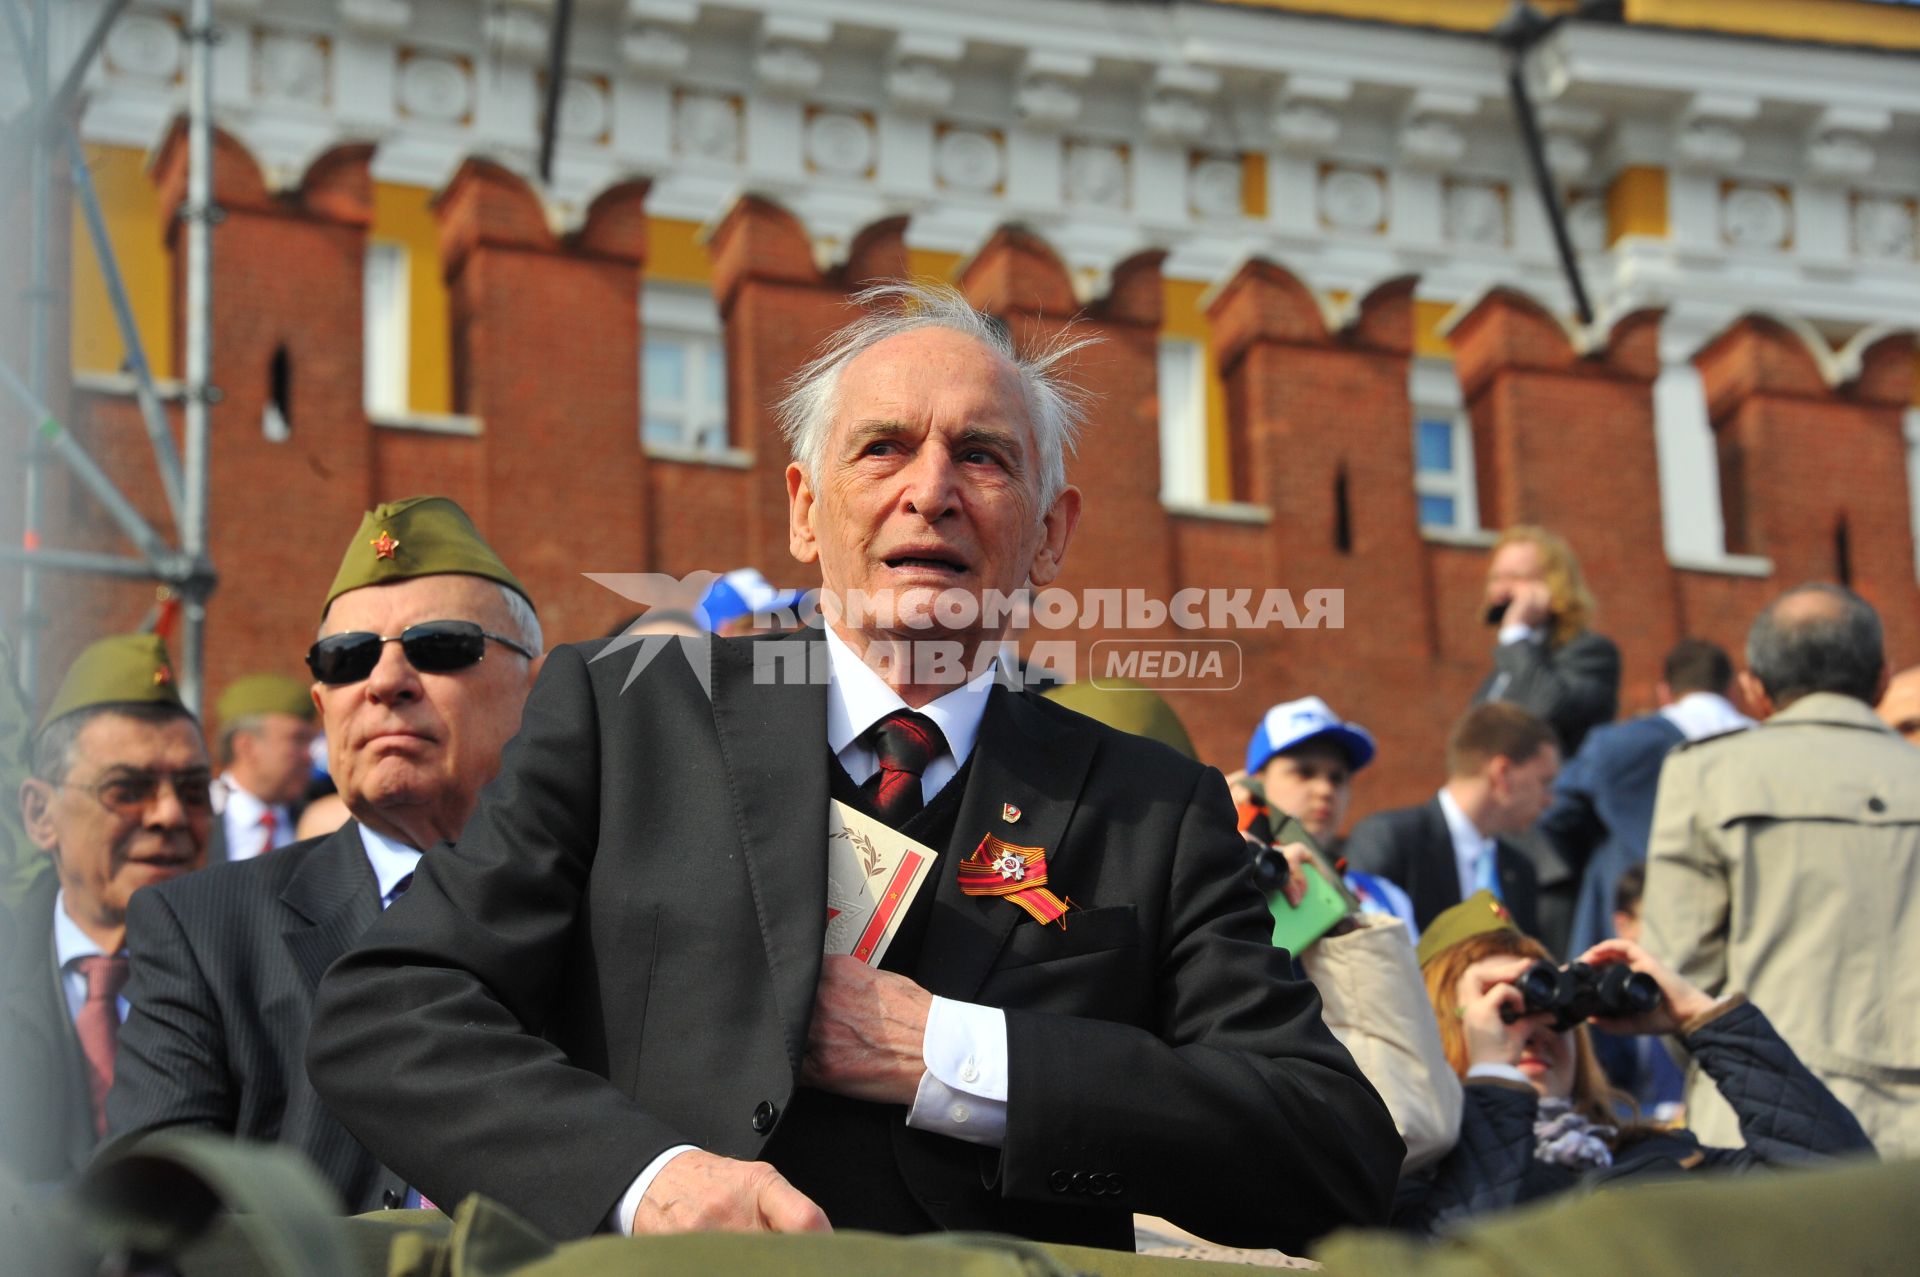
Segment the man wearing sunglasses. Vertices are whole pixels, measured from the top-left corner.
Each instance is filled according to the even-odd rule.
[[[0,1000],[0,1156],[28,1183],[62,1182],[83,1166],[105,1128],[105,1098],[115,1076],[128,959],[126,912],[136,893],[195,871],[203,861],[211,823],[211,770],[198,723],[177,695],[163,643],[149,634],[103,638],[85,649],[66,675],[32,741],[30,774],[19,791],[23,825],[52,866],[30,890],[18,911],[19,934]]]
[[[540,628],[524,589],[452,500],[427,497],[381,505],[366,516],[326,597],[319,636],[308,652],[312,697],[328,739],[332,774],[353,819],[331,835],[292,844],[257,859],[215,866],[142,902],[129,917],[132,1010],[121,1039],[123,1063],[109,1109],[114,1134],[188,1125],[281,1142],[306,1153],[351,1211],[366,1211],[418,1200],[335,1120],[307,1083],[304,1054],[312,992],[322,973],[407,887],[424,850],[458,837],[516,726],[543,647]]]
[[[821,573],[829,628],[713,641],[705,669],[691,668],[677,643],[641,668],[609,646],[557,647],[501,769],[453,856],[427,858],[413,893],[330,970],[317,997],[309,1063],[315,1086],[362,1140],[439,1202],[484,1192],[554,1236],[698,1229],[988,1230],[1132,1250],[1134,1212],[1158,1214],[1223,1243],[1298,1247],[1337,1224],[1383,1218],[1404,1152],[1388,1112],[1322,1022],[1316,995],[1272,945],[1273,919],[1251,883],[1224,778],[1158,743],[1117,731],[980,672],[1008,625],[995,599],[1054,582],[1080,510],[1063,458],[1075,416],[1059,349],[1024,358],[1000,323],[949,292],[894,286],[856,299],[872,307],[799,376],[786,406],[790,548]],[[879,965],[826,956],[830,797],[939,853]]]

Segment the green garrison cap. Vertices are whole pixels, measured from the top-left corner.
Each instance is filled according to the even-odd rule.
[[[41,729],[67,714],[104,705],[132,703],[182,705],[168,653],[161,637],[149,634],[131,634],[106,637],[86,647],[70,667],[40,724]]]
[[[1436,916],[1422,934],[1417,949],[1417,959],[1422,966],[1443,951],[1471,937],[1488,932],[1504,930],[1519,933],[1508,909],[1488,889],[1480,889],[1462,902],[1445,910]]]
[[[246,717],[269,714],[286,714],[306,720],[314,719],[315,710],[307,684],[285,675],[262,673],[242,676],[231,683],[218,700],[215,711],[221,724],[229,724]]]
[[[1191,739],[1176,713],[1158,693],[1133,679],[1102,679],[1099,684],[1084,682],[1052,687],[1043,693],[1047,698],[1116,729],[1162,742],[1189,758],[1198,758]]]
[[[323,606],[323,613],[338,596],[351,590],[429,575],[469,574],[497,581],[533,603],[527,591],[479,533],[467,514],[451,498],[422,496],[382,504],[366,514],[349,546]]]

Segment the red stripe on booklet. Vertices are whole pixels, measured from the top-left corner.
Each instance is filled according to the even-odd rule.
[[[879,904],[854,949],[854,956],[863,962],[868,959],[884,934],[892,916],[899,906],[906,885],[910,883],[922,859],[917,852],[908,851],[896,869]]]

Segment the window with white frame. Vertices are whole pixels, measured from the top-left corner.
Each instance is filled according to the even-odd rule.
[[[1671,561],[1689,564],[1708,564],[1724,560],[1727,553],[1718,454],[1701,375],[1690,361],[1666,363],[1652,386],[1656,448],[1666,554]]]
[[[1437,359],[1415,360],[1411,369],[1409,390],[1412,407],[1415,486],[1421,528],[1454,533],[1480,530],[1471,429],[1451,361]]]
[[[645,447],[670,451],[721,453],[730,447],[727,420],[725,354],[718,311],[710,291],[703,287],[667,284],[648,284],[642,289],[641,307],[643,328],[641,441]]]
[[[1195,506],[1205,503],[1207,496],[1207,392],[1205,370],[1206,349],[1199,341],[1168,339],[1160,341],[1158,355],[1158,386],[1162,500],[1164,504]]]
[[[402,244],[374,241],[366,246],[363,288],[363,401],[369,415],[392,417],[407,414],[409,407],[409,312],[408,249]]]

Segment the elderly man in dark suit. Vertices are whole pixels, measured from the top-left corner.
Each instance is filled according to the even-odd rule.
[[[175,1127],[205,1128],[285,1144],[304,1152],[351,1210],[363,1211],[405,1203],[408,1186],[383,1168],[332,1116],[308,1083],[304,1057],[313,991],[324,972],[407,886],[426,847],[458,835],[518,722],[542,647],[538,624],[523,588],[452,501],[431,496],[382,505],[365,517],[327,597],[319,638],[309,654],[313,700],[327,729],[333,772],[354,819],[329,836],[299,842],[253,859],[218,865],[139,899],[128,920],[132,971],[119,1074],[108,1107],[115,1135]]]
[[[128,906],[153,887],[197,870],[204,858],[212,817],[210,767],[198,722],[179,700],[162,640],[152,635],[122,635],[100,640],[85,649],[64,678],[32,742],[31,774],[20,786],[20,807],[26,833],[52,864],[19,904],[12,952],[0,990],[0,1158],[29,1184],[64,1181],[85,1165],[105,1127],[107,1093],[115,1078],[128,964]]]
[[[710,658],[634,661],[598,645],[556,648],[529,702],[523,729],[459,844],[429,857],[414,888],[322,982],[309,1061],[316,1087],[361,1139],[437,1201],[488,1193],[553,1235],[687,1229],[979,1229],[1131,1249],[1133,1212],[1157,1213],[1225,1243],[1296,1247],[1337,1224],[1381,1218],[1403,1150],[1385,1108],[1322,1022],[1313,988],[1292,978],[1250,877],[1223,778],[1215,771],[997,681],[982,668],[1007,626],[991,595],[1055,580],[1080,510],[1063,462],[1073,414],[1052,354],[1023,360],[1002,327],[952,294],[889,286],[902,308],[869,311],[800,376],[787,410],[791,548],[823,574],[825,630],[710,641]],[[829,797],[903,831],[940,855],[879,968],[824,954]],[[1020,849],[1021,866],[958,874],[991,837]]]
[[[1519,927],[1533,935],[1537,921],[1537,883],[1532,862],[1506,839],[1530,829],[1549,803],[1560,759],[1552,728],[1520,707],[1497,702],[1475,706],[1455,725],[1446,747],[1449,778],[1433,799],[1419,806],[1377,813],[1359,822],[1344,846],[1346,858],[1354,868],[1388,878],[1410,895],[1419,928],[1479,889],[1491,889],[1505,904]]]

